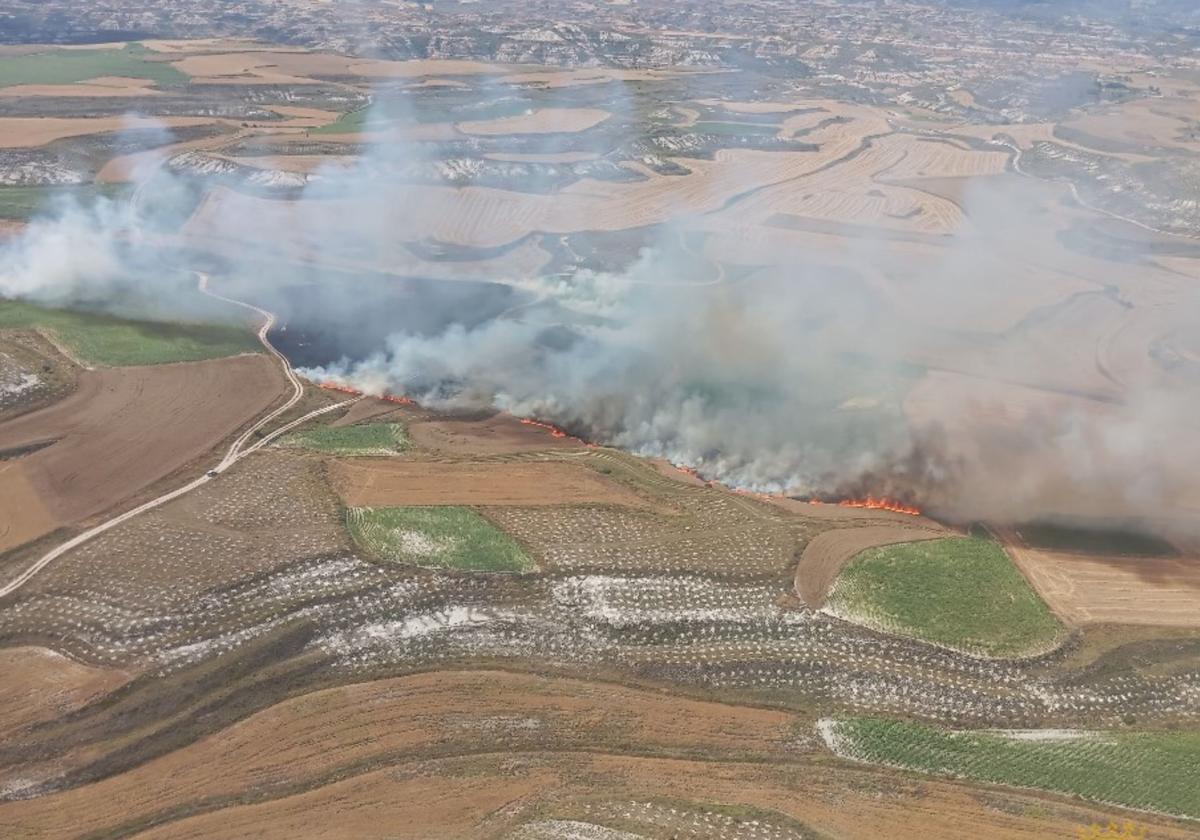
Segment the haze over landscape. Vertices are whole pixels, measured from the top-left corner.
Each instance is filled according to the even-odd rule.
[[[1127,837],[1200,837],[1200,480],[1200,273],[1200,11],[1172,0],[797,2],[153,2],[0,4],[0,837],[776,838],[941,837]]]

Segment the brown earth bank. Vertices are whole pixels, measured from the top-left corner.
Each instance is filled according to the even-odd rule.
[[[422,505],[521,506],[595,503],[642,507],[649,503],[628,489],[581,465],[557,462],[547,463],[458,463],[357,459],[353,462],[339,461],[331,465],[330,473],[335,488],[346,505],[357,507],[400,505]]]
[[[281,397],[285,383],[274,361],[263,355],[248,355],[208,361],[84,371],[75,392],[57,403],[0,424],[0,451],[50,444],[5,465],[0,474],[0,498],[20,500],[20,505],[0,505],[0,550],[11,548],[61,525],[72,523],[103,511],[199,457]]]
[[[843,568],[857,555],[871,548],[900,543],[935,539],[947,536],[947,532],[899,524],[855,528],[837,528],[820,533],[807,544],[800,558],[795,575],[795,592],[812,610],[823,607],[830,590]]]
[[[571,679],[492,671],[430,672],[322,690],[281,702],[230,727],[124,773],[81,787],[28,800],[0,802],[0,834],[31,839],[95,835],[167,838],[277,837],[366,838],[502,837],[522,822],[556,816],[573,819],[607,805],[622,807],[654,801],[762,809],[799,822],[829,838],[958,838],[969,824],[975,838],[1071,837],[1077,827],[1113,818],[1112,811],[1027,792],[984,789],[830,762],[821,752],[811,720],[790,713],[672,697],[653,691]],[[1165,819],[1144,817],[1157,839],[1193,836]]]

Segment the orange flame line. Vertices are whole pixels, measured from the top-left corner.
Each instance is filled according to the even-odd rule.
[[[554,438],[564,438],[569,437],[567,433],[559,428],[551,424],[529,418],[520,418],[520,422],[525,425],[533,426],[539,428],[549,431]]]
[[[364,392],[343,384],[327,381],[317,384],[321,389],[343,393],[356,396],[364,396]],[[388,394],[385,393],[376,397],[378,399],[389,402],[404,405],[416,405],[415,401],[408,397]]]
[[[351,387],[331,382],[323,382],[318,383],[319,387],[325,390],[335,391],[357,396],[362,396],[363,392],[357,390]]]
[[[877,498],[869,496],[862,499],[852,499],[839,501],[838,505],[846,507],[881,510],[915,516],[919,516],[923,514],[919,508],[885,497]]]

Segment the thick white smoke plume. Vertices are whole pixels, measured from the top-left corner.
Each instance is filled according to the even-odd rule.
[[[3,269],[0,273],[0,296],[50,304],[72,303],[103,295],[111,282],[119,280],[126,274],[126,257],[114,231],[134,229],[134,217],[129,204],[101,199],[87,206],[66,199],[53,209],[52,215],[33,220],[22,236],[3,251]]]
[[[552,422],[584,437],[695,467],[706,476],[755,490],[820,495],[892,495],[961,518],[1021,518],[1052,514],[1183,521],[1190,530],[1199,490],[1186,465],[1200,454],[1194,427],[1200,395],[1184,336],[1195,334],[1200,308],[1185,284],[1141,283],[1138,266],[1110,285],[1079,277],[1080,271],[1112,269],[1087,255],[1067,257],[1043,215],[1052,204],[1043,185],[1011,175],[976,181],[961,199],[968,225],[955,236],[917,245],[868,232],[789,250],[776,239],[745,237],[732,274],[714,279],[698,275],[696,257],[678,243],[699,228],[681,207],[677,226],[665,225],[626,271],[490,277],[495,283],[455,283],[454,262],[440,264],[447,281],[426,287],[453,290],[452,298],[412,293],[398,303],[358,277],[379,262],[401,274],[408,231],[428,213],[461,212],[423,205],[420,192],[391,176],[431,160],[418,144],[404,142],[393,114],[366,127],[379,140],[354,164],[321,169],[299,199],[286,203],[227,190],[190,247],[211,248],[230,264],[224,281],[259,303],[284,305],[287,295],[337,289],[306,312],[307,325],[333,335],[360,332],[360,312],[393,323],[368,350],[310,367],[312,378],[344,381],[369,392],[406,394],[433,406],[499,409]],[[140,176],[135,202],[58,207],[0,253],[0,294],[48,303],[103,301],[117,291],[161,296],[179,287],[158,279],[186,266],[164,266],[147,217],[191,212],[188,187],[160,173]],[[1168,370],[1143,353],[1126,353],[1120,365],[1099,359],[1127,325],[1183,360]],[[327,232],[334,205],[341,230],[355,230],[354,241]],[[1173,307],[1170,323],[1154,322],[1163,307]],[[739,179],[733,163],[722,178]]]

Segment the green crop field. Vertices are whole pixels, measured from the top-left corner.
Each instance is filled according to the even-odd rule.
[[[1030,546],[1046,550],[1105,555],[1146,557],[1171,556],[1177,553],[1174,547],[1163,539],[1147,534],[1128,530],[1108,529],[1088,529],[1044,522],[1023,524],[1018,530],[1020,535]]]
[[[337,456],[383,456],[395,454],[407,448],[408,442],[403,425],[394,423],[370,423],[351,426],[335,427],[324,425],[289,434],[280,441],[280,446],[306,448]]]
[[[1021,655],[1048,649],[1060,635],[1062,627],[998,544],[987,538],[969,537],[900,544],[872,549],[857,556],[842,572],[828,601],[833,611],[890,632],[896,632],[957,649],[993,656]]]
[[[253,332],[243,326],[175,323],[125,319],[103,314],[38,307],[25,303],[0,299],[0,329],[42,329],[53,335],[67,350],[83,362],[108,366],[126,366],[202,360],[262,350]]]
[[[369,109],[364,108],[342,114],[338,119],[330,123],[310,129],[308,134],[329,134],[352,133],[363,131],[368,121]]]
[[[1019,733],[954,731],[916,724],[873,718],[858,718],[832,723],[830,743],[838,754],[857,760],[978,781],[1057,791],[1087,799],[1200,819],[1200,731],[1081,733],[1061,732]]]
[[[432,507],[349,508],[346,515],[347,527],[355,541],[372,556],[380,560],[424,566],[464,570],[520,572],[533,570],[534,564],[520,545],[481,516],[467,507]]]
[[[0,87],[28,84],[70,84],[106,76],[148,79],[160,86],[181,85],[188,81],[188,77],[169,63],[147,59],[155,54],[138,44],[131,44],[120,49],[52,50],[40,53],[0,57]]]
[[[26,221],[59,198],[74,198],[82,204],[88,205],[97,197],[117,198],[129,192],[131,187],[126,184],[87,184],[75,186],[0,186],[0,219],[20,221]]]

